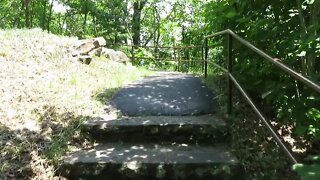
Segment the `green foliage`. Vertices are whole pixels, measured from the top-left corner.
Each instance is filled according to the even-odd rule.
[[[232,0],[211,1],[204,6],[205,28],[206,34],[210,34],[216,32],[229,28],[259,48],[263,50],[272,56],[279,58],[281,62],[286,64],[302,74],[318,82],[320,81],[320,68],[319,35],[320,31],[318,19],[320,10],[320,1],[278,1],[274,0],[268,1],[258,1],[248,0],[244,1]],[[269,119],[275,119],[279,126],[284,125],[293,127],[294,136],[298,135],[309,141],[320,141],[320,121],[320,98],[319,94],[306,87],[259,56],[238,42],[234,42],[234,65],[233,70],[235,76],[258,105],[262,109],[268,109],[265,113]],[[218,63],[223,66],[226,66],[226,42],[224,38],[217,37],[209,41],[214,44],[220,43],[220,47],[224,50],[211,54],[209,59]],[[293,167],[304,179],[319,179],[319,175],[313,177],[313,174],[318,174],[319,164],[309,165],[300,164]]]
[[[147,67],[154,68],[156,65],[153,59],[154,59],[154,57],[152,53],[153,52],[151,52],[144,48],[140,48],[136,50],[135,51],[135,56],[137,64],[141,66],[145,66]]]
[[[299,4],[295,1],[244,1],[227,0],[208,3],[205,7],[204,15],[206,18],[206,29],[208,34],[229,28],[234,30],[238,34],[269,54],[274,55],[280,58],[282,62],[319,82],[320,67],[319,60],[320,55],[318,50],[319,44],[319,40],[316,36],[304,33],[301,29],[303,29],[300,15],[302,15],[307,31],[318,34],[320,29],[314,30],[314,27],[318,27],[318,23],[314,22],[310,20],[314,14],[313,10],[320,8],[312,3],[307,3]],[[305,136],[312,139],[319,140],[319,133],[320,129],[319,118],[319,95],[293,80],[293,78],[280,71],[262,58],[252,52],[247,48],[235,42],[234,46],[235,62],[234,69],[236,77],[245,88],[260,106],[265,107],[273,107],[274,113],[277,113],[278,121],[284,124],[289,124],[294,125],[297,134]],[[302,5],[304,6],[303,12],[299,12],[298,7]],[[226,51],[219,52],[223,57]],[[247,84],[247,79],[250,79],[251,84]],[[221,38],[217,38],[211,41],[216,41]],[[274,116],[271,112],[268,116]],[[225,65],[225,61],[220,64]]]
[[[320,179],[320,155],[316,155],[318,156],[311,156],[306,159],[312,162],[311,164],[301,164],[301,163],[293,165],[293,170],[297,172],[300,176],[302,180],[316,180]]]

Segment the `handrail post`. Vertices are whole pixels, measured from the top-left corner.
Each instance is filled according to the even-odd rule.
[[[176,61],[176,50],[174,45],[173,50],[173,57],[174,63],[177,63]],[[179,65],[177,64],[176,69],[178,72],[179,70]]]
[[[186,57],[187,61],[188,64],[186,65],[188,66],[187,71],[189,74],[190,67],[190,63],[189,50],[188,49],[184,49],[186,53]],[[191,65],[192,67],[192,64]]]
[[[180,72],[181,68],[180,70],[180,65],[181,61],[180,63],[181,55],[181,49],[178,48],[177,50],[177,54],[178,58],[177,59],[178,63],[177,61],[178,65],[178,72]]]
[[[133,66],[134,64],[134,58],[135,60],[134,53],[134,44],[132,44],[131,49],[131,53],[132,57],[131,55],[132,60],[131,58],[132,64]]]
[[[207,73],[208,61],[208,38],[206,38],[205,41],[205,60],[204,64],[205,74],[205,78],[207,78],[208,72]]]
[[[204,61],[205,59],[204,56],[205,58],[204,51],[205,53],[204,48],[205,48],[203,43],[202,42],[201,53],[201,60],[202,58],[201,67],[201,71],[203,74],[204,70]]]
[[[231,75],[232,71],[233,62],[232,55],[232,45],[233,41],[232,36],[231,34],[226,35],[228,36],[227,40],[228,42],[227,47],[228,45],[228,52],[227,59],[228,67],[228,71]],[[232,82],[232,80],[229,75],[228,78],[228,90],[227,109],[227,113],[229,116],[232,112],[232,91],[233,87]]]

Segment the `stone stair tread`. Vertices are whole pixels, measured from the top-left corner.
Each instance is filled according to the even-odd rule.
[[[145,143],[136,144],[132,143],[118,144],[120,143],[106,143],[97,145],[94,149],[88,150],[81,150],[70,155],[65,158],[64,161],[65,164],[109,164],[107,163],[116,164],[137,163],[150,164],[234,164],[238,163],[237,159],[232,156],[226,145],[222,144],[218,144],[214,146],[197,146],[185,144],[180,144],[160,145],[152,143],[145,144]]]
[[[104,129],[110,126],[158,126],[173,126],[177,125],[181,126],[188,125],[199,125],[222,126],[226,126],[226,125],[225,121],[215,115],[202,115],[200,116],[152,116],[130,117],[123,117],[118,119],[108,120],[99,117],[91,119],[84,124],[87,127],[97,127],[100,129]]]

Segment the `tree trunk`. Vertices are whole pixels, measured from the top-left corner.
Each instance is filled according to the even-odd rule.
[[[319,24],[319,20],[318,18],[320,15],[320,1],[318,0],[313,3],[311,9],[310,25],[309,26],[310,32],[308,33],[310,38],[315,41],[318,35]],[[308,75],[312,77],[316,74],[316,69],[315,65],[316,57],[316,45],[318,45],[314,42],[313,41],[310,45],[308,54],[307,55],[307,61]]]
[[[89,12],[85,13],[83,25],[83,35],[87,34],[86,33],[86,29],[87,19],[88,13]]]
[[[132,23],[132,31],[133,37],[132,37],[134,46],[135,45],[140,45],[140,40],[141,20],[141,16],[142,10],[147,2],[147,0],[138,0],[140,1],[135,1],[133,5],[134,10],[133,14]]]
[[[305,16],[302,8],[302,4],[300,0],[296,0],[296,3],[298,7],[299,17],[300,21],[301,39],[306,39],[304,38],[310,39],[314,39],[317,37],[318,33],[318,29],[319,23],[318,18],[320,14],[320,1],[316,1],[311,5],[309,18],[306,18]],[[314,76],[316,70],[315,66],[316,54],[315,55],[316,47],[316,43],[312,43],[308,45],[308,50],[306,56],[301,58],[302,73],[305,75],[308,75],[312,77]],[[305,19],[309,19],[308,23]]]
[[[52,16],[53,6],[53,2],[55,1],[52,1],[50,6],[48,19],[47,26],[47,32],[50,32],[50,24]]]
[[[300,24],[301,36],[300,36],[302,40],[307,34],[307,31],[305,19],[303,11],[301,2],[299,1],[301,0],[296,0],[296,3],[298,7],[299,16]],[[301,71],[303,75],[307,75],[307,59],[308,58],[304,57],[299,58],[301,59]]]
[[[31,0],[25,0],[23,1],[24,3],[25,17],[25,27],[30,28],[30,6],[29,8]]]
[[[118,16],[114,15],[114,43],[116,44],[118,41],[118,32],[119,34],[118,29],[118,22],[117,17]]]
[[[43,0],[42,2],[43,10],[41,20],[41,27],[43,31],[45,30],[46,16],[47,1],[48,0]]]
[[[29,10],[30,14],[29,12],[30,20],[30,28],[32,28],[34,23],[33,24],[34,17],[35,11],[34,13],[35,1],[31,1],[30,3],[31,7],[30,5]]]
[[[95,35],[97,35],[97,23],[96,18],[94,14],[92,14],[93,24],[93,30]]]

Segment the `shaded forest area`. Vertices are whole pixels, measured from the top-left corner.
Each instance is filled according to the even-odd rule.
[[[129,0],[123,1],[117,0],[113,1],[97,0],[93,1],[89,0],[43,0],[39,1],[30,0],[1,1],[1,11],[0,28],[30,28],[39,27],[47,31],[57,34],[72,36],[76,36],[82,38],[96,36],[103,36],[107,39],[109,43],[127,43],[131,42],[137,45],[146,45],[152,43],[159,45],[171,44],[174,41],[181,41],[182,36],[187,34],[189,29],[197,26],[201,23],[200,19],[205,20],[199,14],[201,8],[203,3],[200,1],[174,1],[168,0],[164,1],[138,0]]]
[[[0,28],[4,29],[21,28],[33,28],[37,27],[54,34],[84,38],[102,36],[106,38],[108,43],[132,44],[142,46],[173,46],[202,45],[204,36],[229,28],[256,46],[294,69],[298,72],[316,82],[320,82],[320,20],[320,0],[287,0],[283,1],[271,0],[266,1],[250,0],[219,0],[213,1],[201,0],[108,0],[3,0],[0,3]],[[301,160],[305,165],[298,164],[293,167],[304,177],[309,177],[308,172],[317,173],[319,178],[320,160],[320,95],[299,83],[238,43],[234,43],[234,71],[236,77],[262,109],[276,127],[290,136],[296,142],[303,142]],[[226,66],[226,40],[222,38],[216,38],[209,41],[210,49],[209,53],[210,61]],[[158,64],[144,60],[140,65],[152,66]],[[210,68],[211,75],[220,74],[216,69]],[[142,48],[140,52],[153,55],[146,48]],[[198,51],[191,51],[194,57],[199,56]],[[293,149],[298,147],[294,143],[290,143]]]

